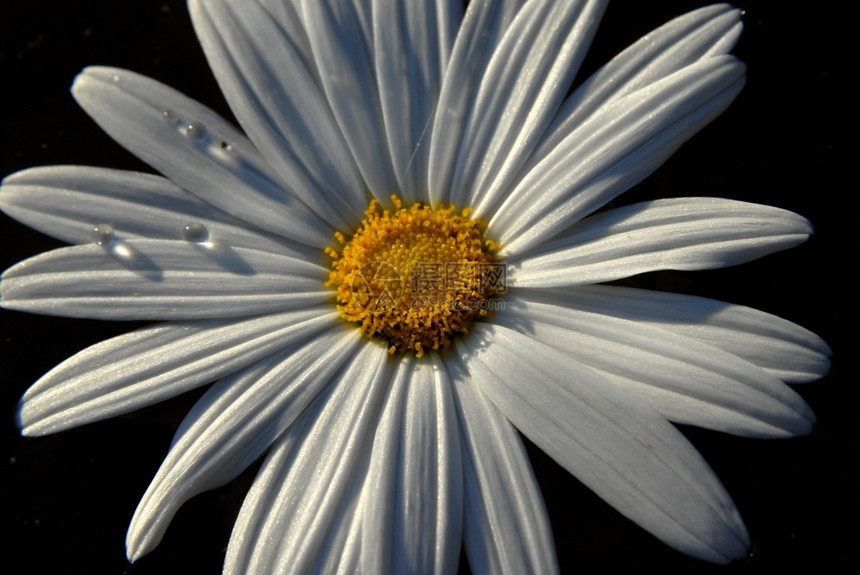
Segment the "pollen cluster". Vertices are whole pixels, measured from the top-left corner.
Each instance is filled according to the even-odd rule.
[[[334,260],[327,285],[337,290],[337,307],[344,318],[359,325],[362,332],[372,338],[382,338],[388,343],[389,353],[414,351],[419,358],[429,349],[446,351],[456,335],[467,333],[472,322],[491,313],[489,298],[500,292],[498,266],[493,263],[492,252],[501,246],[483,237],[488,225],[479,219],[469,219],[470,208],[459,211],[451,205],[434,209],[419,203],[406,207],[393,195],[394,210],[382,210],[377,201],[372,199],[358,230],[348,240],[339,231],[334,235],[342,248],[325,250]]]

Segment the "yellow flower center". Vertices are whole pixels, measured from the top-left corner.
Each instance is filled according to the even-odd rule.
[[[334,259],[327,285],[337,289],[337,307],[344,318],[359,325],[362,332],[372,338],[381,338],[388,342],[389,353],[414,351],[419,358],[428,349],[447,351],[454,336],[467,333],[472,322],[491,313],[494,308],[492,296],[504,291],[504,267],[494,263],[491,252],[501,247],[483,236],[488,224],[478,219],[469,219],[470,207],[459,212],[452,206],[442,206],[435,210],[421,203],[405,207],[396,195],[391,197],[395,209],[381,211],[377,201],[371,201],[362,224],[349,241],[339,231],[335,235],[342,249],[327,248],[326,253]]]

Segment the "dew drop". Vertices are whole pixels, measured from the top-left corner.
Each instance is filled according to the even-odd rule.
[[[180,119],[174,111],[170,110],[165,110],[162,114],[164,118],[167,123],[174,126],[180,124]]]
[[[120,80],[121,79],[119,75],[115,74],[112,77],[113,82],[118,83]]]
[[[206,127],[203,123],[197,122],[187,124],[185,131],[186,136],[193,140],[203,140],[208,136],[208,132]]]
[[[199,222],[192,222],[185,226],[182,233],[184,240],[196,243],[208,243],[210,235],[208,228],[203,224]]]
[[[99,246],[106,246],[114,240],[115,236],[114,228],[107,224],[100,224],[93,227],[91,233],[92,240]]]

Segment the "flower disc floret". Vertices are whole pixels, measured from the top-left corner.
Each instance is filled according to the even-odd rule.
[[[382,210],[376,199],[371,201],[361,225],[349,240],[341,233],[335,233],[341,249],[327,249],[327,253],[334,259],[328,285],[337,289],[337,307],[344,318],[359,325],[362,332],[372,338],[382,338],[388,343],[389,353],[414,351],[420,358],[427,349],[446,351],[457,334],[467,334],[472,322],[488,315],[491,311],[488,301],[498,290],[496,267],[492,253],[501,246],[484,237],[488,225],[481,220],[469,218],[470,207],[459,211],[453,206],[441,206],[434,210],[420,202],[405,208],[399,198],[392,196],[394,210]]]

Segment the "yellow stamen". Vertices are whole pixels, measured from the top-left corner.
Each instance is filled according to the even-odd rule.
[[[471,207],[459,212],[452,206],[441,206],[435,210],[420,203],[404,208],[400,198],[392,195],[393,211],[381,211],[377,200],[371,201],[362,224],[349,240],[338,231],[335,236],[342,249],[327,248],[325,252],[333,258],[332,270],[327,285],[337,289],[338,309],[346,320],[358,323],[363,334],[387,340],[389,353],[414,351],[419,358],[429,349],[447,351],[455,335],[467,333],[472,322],[490,313],[489,299],[499,291],[499,272],[491,253],[501,246],[483,237],[488,225],[479,219],[470,219]]]

